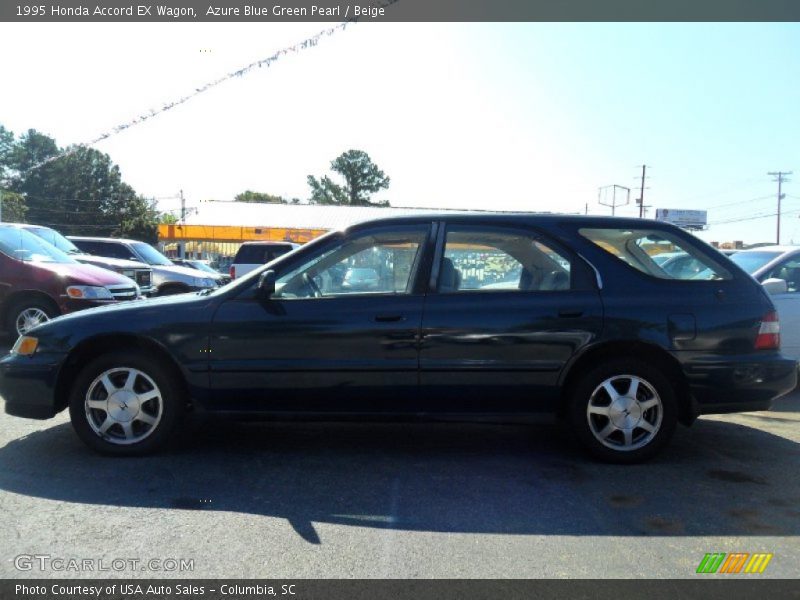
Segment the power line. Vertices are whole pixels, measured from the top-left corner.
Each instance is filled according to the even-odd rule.
[[[720,221],[709,223],[709,225],[720,225],[747,221],[773,217],[777,216],[778,212],[771,212],[769,213],[764,213],[751,216],[747,217],[736,218]],[[782,212],[784,215],[795,214],[800,213],[800,209],[794,209]]]
[[[164,103],[160,108],[151,109],[127,122],[114,127],[110,130],[100,134],[90,141],[74,145],[67,150],[44,160],[26,169],[23,173],[27,173],[59,159],[70,155],[82,148],[90,147],[113,136],[187,102],[197,96],[234,78],[244,76],[256,68],[269,67],[285,56],[303,51],[317,46],[324,37],[329,37],[340,31],[344,31],[348,25],[357,23],[362,17],[352,17],[336,25],[325,29],[313,35],[290,46],[285,47],[270,56],[253,62],[235,71],[229,73],[196,88],[191,92],[173,101]],[[386,0],[379,4],[375,8],[385,8],[400,1],[398,0]]]
[[[717,205],[705,208],[705,210],[709,210],[728,207],[731,206],[753,202],[766,199],[774,197],[772,194],[767,195],[755,198],[727,203]]]

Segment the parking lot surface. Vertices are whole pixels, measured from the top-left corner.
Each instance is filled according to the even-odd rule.
[[[778,401],[773,411],[701,418],[691,429],[680,427],[668,451],[650,463],[633,466],[605,465],[587,459],[560,428],[551,425],[292,423],[245,423],[194,420],[165,452],[148,458],[118,459],[94,455],[75,436],[64,413],[46,422],[0,416],[0,577],[254,577],[258,578],[387,577],[529,578],[548,577],[692,577],[705,552],[767,552],[775,555],[761,577],[798,577],[800,565],[800,393]],[[36,555],[93,560],[94,570],[19,569],[18,555]],[[193,560],[191,572],[163,571],[148,560]],[[97,573],[117,559],[142,561],[137,566]]]

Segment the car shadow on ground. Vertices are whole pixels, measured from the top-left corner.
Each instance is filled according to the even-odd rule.
[[[624,466],[595,463],[581,453],[561,427],[542,425],[319,423],[240,423],[228,421],[193,421],[167,450],[158,456],[129,459],[101,457],[84,448],[66,422],[15,440],[0,449],[0,489],[29,496],[79,503],[186,510],[231,511],[285,518],[307,542],[320,543],[314,522],[421,531],[518,534],[641,536],[700,535],[800,535],[800,479],[794,476],[800,465],[800,444],[749,426],[726,421],[701,419],[690,430],[680,428],[671,446],[658,459],[642,465]]]

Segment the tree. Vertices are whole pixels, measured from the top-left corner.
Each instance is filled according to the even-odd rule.
[[[0,189],[0,207],[2,210],[2,222],[25,222],[27,209],[23,196],[17,193]]]
[[[0,124],[0,189],[8,185],[8,179],[11,174],[11,157],[14,150],[16,141],[13,133]]]
[[[326,204],[360,206],[388,206],[388,201],[374,202],[370,201],[371,195],[389,187],[390,179],[371,159],[366,152],[359,150],[348,150],[331,162],[331,170],[341,175],[345,182],[343,186],[336,183],[325,175],[319,180],[309,174],[308,183],[311,188],[311,195],[310,202],[314,204]]]
[[[158,214],[152,202],[138,195],[132,187],[123,181],[118,166],[113,163],[108,155],[84,146],[74,146],[61,150],[53,139],[32,129],[15,141],[12,133],[0,126],[0,183],[25,200],[19,209],[27,208],[27,214],[21,214],[28,222],[49,226],[67,234],[100,235],[123,235],[154,242],[157,237]]]
[[[248,190],[235,196],[234,200],[238,202],[262,203],[279,204],[287,204],[290,202],[281,196],[272,195],[265,193]]]
[[[158,241],[158,230],[159,214],[155,201],[146,199],[140,195],[128,201],[125,206],[119,207],[119,226],[111,234],[140,240],[153,244]]]
[[[349,204],[349,199],[348,195],[343,188],[332,181],[329,177],[324,176],[319,180],[309,174],[307,181],[311,189],[311,196],[309,200],[310,204],[331,205],[345,205]]]

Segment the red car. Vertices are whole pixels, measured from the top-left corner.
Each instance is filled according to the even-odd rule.
[[[0,328],[12,334],[21,335],[36,326],[56,316],[87,308],[139,298],[140,294],[137,284],[131,279],[111,271],[90,265],[80,264],[58,249],[23,229],[8,225],[0,225]]]

